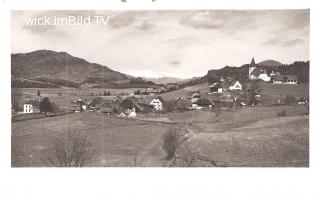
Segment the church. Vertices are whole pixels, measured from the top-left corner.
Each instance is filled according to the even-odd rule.
[[[257,80],[270,81],[271,79],[271,78],[267,73],[265,68],[264,70],[259,68],[259,65],[256,64],[254,58],[255,57],[253,57],[249,66],[249,72],[248,76],[249,80]]]

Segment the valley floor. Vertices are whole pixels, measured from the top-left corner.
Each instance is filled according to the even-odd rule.
[[[88,166],[99,167],[167,167],[170,162],[165,159],[166,155],[161,147],[163,135],[173,128],[178,128],[182,131],[190,132],[188,141],[197,146],[203,155],[211,159],[227,162],[229,167],[309,167],[309,121],[308,110],[303,106],[281,106],[279,107],[250,107],[229,111],[224,111],[217,116],[214,112],[206,111],[193,111],[164,114],[160,116],[139,116],[135,119],[120,118],[115,116],[108,116],[98,115],[92,112],[82,113],[17,122],[12,124],[12,167],[43,167],[48,166],[43,157],[46,150],[52,143],[53,139],[68,130],[87,134],[96,153],[94,161]],[[286,116],[278,117],[277,112],[286,110]]]

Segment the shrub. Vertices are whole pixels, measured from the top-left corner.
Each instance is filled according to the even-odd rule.
[[[179,145],[179,138],[178,131],[175,129],[169,129],[167,133],[163,136],[163,143],[162,147],[164,151],[165,151],[167,155],[166,159],[168,160],[173,158],[175,155],[175,153]]]
[[[287,105],[292,105],[296,103],[296,99],[295,96],[291,95],[287,95],[285,99],[284,100],[284,104]]]
[[[180,161],[175,164],[180,167],[195,167],[199,157],[200,157],[199,149],[193,144],[192,144],[188,142],[183,142],[179,147],[176,152],[176,158]]]
[[[90,164],[94,158],[94,154],[92,150],[92,146],[86,134],[73,132],[74,131],[68,131],[59,137],[54,138],[52,145],[45,153],[44,158],[45,163],[47,166],[62,167],[83,167]]]
[[[277,113],[278,118],[279,117],[283,117],[286,116],[286,112],[287,111],[283,110],[282,111]]]

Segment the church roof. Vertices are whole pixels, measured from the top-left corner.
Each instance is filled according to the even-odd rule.
[[[251,61],[250,66],[256,66],[256,64],[254,58],[254,56]]]

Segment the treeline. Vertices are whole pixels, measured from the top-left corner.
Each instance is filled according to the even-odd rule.
[[[31,80],[21,79],[12,79],[11,82],[11,87],[14,88],[60,88],[60,86],[55,84],[44,82],[35,81]]]
[[[297,75],[298,79],[300,83],[309,83],[309,61],[306,62],[302,61],[297,61],[293,63],[288,65],[276,66],[260,66],[261,69],[266,69],[268,74],[269,73],[273,72],[272,71],[276,72],[280,72],[280,74],[287,75]],[[221,77],[228,77],[234,80],[238,80],[241,82],[245,82],[248,78],[249,69],[249,65],[245,64],[240,67],[233,67],[227,66],[223,68],[219,69],[209,70],[206,76],[207,79],[209,83],[219,82]]]

